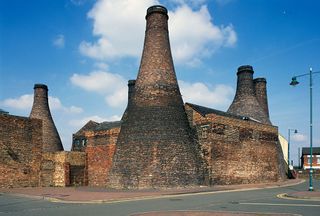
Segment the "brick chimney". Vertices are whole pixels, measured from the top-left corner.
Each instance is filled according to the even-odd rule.
[[[256,97],[253,79],[253,74],[254,72],[252,66],[248,65],[238,67],[237,78],[237,88],[236,92],[235,97],[227,112],[234,114],[250,117],[262,123],[267,124],[271,124],[269,119]]]
[[[136,80],[129,80],[128,83],[128,99],[127,106],[121,120],[124,121],[127,117],[127,115],[128,111],[127,111],[129,106],[131,106],[132,102],[133,95],[134,93],[134,89]]]
[[[168,29],[168,21],[167,8],[157,5],[151,7],[147,10],[146,21],[146,26],[144,46],[139,72],[135,83],[134,94],[129,94],[129,104],[127,108],[127,112],[121,127],[121,131],[117,140],[116,151],[113,160],[113,166],[109,175],[109,186],[117,188],[145,188],[178,186],[199,184],[202,172],[200,170],[200,155],[196,145],[190,136],[190,130],[177,81],[170,49]]]
[[[254,81],[254,85],[255,93],[257,99],[260,105],[263,109],[265,113],[265,114],[269,119],[269,112],[268,105],[267,92],[266,85],[267,83],[265,78],[257,78],[252,81]]]
[[[59,134],[56,128],[53,120],[51,114],[48,102],[48,88],[46,85],[42,84],[35,84],[34,87],[34,99],[32,109],[30,114],[30,118],[40,119],[42,120],[43,138],[43,152],[48,152],[63,151],[63,148]]]

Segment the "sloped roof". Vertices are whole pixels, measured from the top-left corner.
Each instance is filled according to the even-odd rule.
[[[103,122],[97,125],[93,130],[95,131],[104,130],[108,130],[114,128],[120,127],[122,122],[123,121],[115,121],[113,122]]]
[[[100,124],[94,121],[91,120],[87,122],[80,130],[75,133],[75,135],[80,135],[85,131],[92,130]]]
[[[113,128],[120,127],[122,122],[122,121],[107,122],[107,121],[100,123],[95,122],[91,120],[85,124],[79,131],[74,134],[77,135],[82,135],[83,132],[88,131],[95,131],[108,130]]]
[[[208,114],[215,114],[217,115],[229,117],[244,120],[248,120],[255,121],[255,120],[249,117],[237,115],[233,114],[218,110],[206,107],[205,107],[198,105],[189,103],[185,103],[197,112],[203,116],[206,116]]]
[[[302,150],[302,155],[310,155],[310,147],[303,147]],[[314,155],[315,154],[320,155],[320,147],[314,147],[312,148],[313,154]]]
[[[0,108],[0,114],[8,114],[10,113]]]

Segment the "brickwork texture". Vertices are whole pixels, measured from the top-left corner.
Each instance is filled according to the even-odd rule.
[[[37,119],[41,119],[43,123],[42,122],[42,127],[43,133],[42,131],[43,139],[43,150],[44,152],[48,152],[63,151],[63,148],[60,137],[53,121],[49,107],[48,98],[48,89],[46,85],[42,84],[35,84],[34,89],[34,100],[32,108],[30,115],[30,118]]]
[[[25,117],[21,117],[9,115],[0,115],[0,187],[17,187],[38,186],[39,182],[40,166],[42,154],[42,121],[37,119],[30,119]]]
[[[268,182],[283,180],[285,172],[283,155],[280,144],[278,140],[278,131],[277,127],[246,120],[239,118],[234,118],[213,113],[202,115],[195,110],[191,105],[186,104],[186,108],[190,122],[196,131],[201,147],[204,158],[206,162],[208,174],[207,179],[210,184],[242,184]]]
[[[266,94],[266,88],[264,91],[262,87],[267,87],[261,82],[257,82],[256,81],[257,85],[254,84],[253,77],[254,72],[252,66],[248,65],[238,67],[237,78],[237,86],[236,93],[234,99],[227,112],[234,114],[239,115],[250,117],[261,122],[265,124],[271,124],[267,107]],[[257,90],[259,101],[256,96],[256,92],[255,87],[259,87]],[[262,105],[258,102],[261,101]]]
[[[148,9],[146,19],[147,20],[144,47],[139,71],[127,110],[126,117],[123,122],[117,143],[113,163],[112,169],[109,175],[109,186],[120,188],[141,188],[162,187],[179,186],[197,184],[201,181],[201,166],[197,148],[190,135],[190,130],[177,81],[172,59],[169,40],[168,27],[168,19],[167,10],[161,6],[153,6]]]

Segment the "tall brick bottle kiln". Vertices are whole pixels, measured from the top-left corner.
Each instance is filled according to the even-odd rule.
[[[140,188],[163,187],[199,184],[199,180],[202,172],[199,171],[201,164],[197,147],[190,136],[190,130],[177,81],[170,49],[168,29],[168,20],[167,9],[162,6],[153,6],[147,9],[146,22],[146,28],[144,46],[139,72],[133,89],[130,90],[132,95],[127,107],[126,114],[117,143],[116,151],[113,160],[113,166],[109,176],[109,182],[110,186],[118,188]]]
[[[53,120],[51,114],[48,102],[48,88],[46,85],[42,84],[35,84],[34,87],[34,100],[31,112],[30,114],[30,118],[40,119],[42,120],[43,136],[43,152],[48,152],[63,151],[63,148],[60,137],[56,128]]]
[[[267,83],[265,78],[257,78],[252,81],[254,81],[254,85],[255,93],[257,99],[260,105],[264,111],[265,115],[269,118],[269,112],[268,105],[267,92],[266,85]]]
[[[235,97],[227,112],[234,114],[246,116],[250,117],[259,121],[265,124],[270,124],[267,100],[265,85],[265,83],[261,82],[261,78],[257,79],[255,84],[253,80],[253,74],[254,72],[252,66],[248,65],[238,67],[237,78],[237,88],[236,92]],[[256,91],[255,87],[257,87],[257,91]],[[258,97],[256,95],[257,92]]]

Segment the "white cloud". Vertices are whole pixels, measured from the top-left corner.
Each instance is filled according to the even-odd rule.
[[[65,44],[65,39],[64,35],[60,34],[58,35],[57,35],[53,41],[53,45],[58,48],[64,48]]]
[[[234,92],[233,88],[229,86],[220,84],[215,86],[212,88],[208,87],[206,84],[199,82],[194,83],[190,83],[183,81],[179,80],[179,84],[182,96],[184,100],[184,102],[188,102],[217,109],[220,108],[226,108],[231,102]]]
[[[109,67],[108,64],[107,64],[103,62],[98,62],[94,63],[94,65],[97,69],[104,70],[108,70]]]
[[[88,14],[87,16],[93,20],[93,35],[98,37],[97,41],[92,42],[82,41],[78,48],[83,55],[96,59],[103,60],[125,57],[140,57],[142,51],[145,27],[145,22],[144,15],[148,7],[154,4],[158,4],[158,0],[135,1],[137,0],[99,0]],[[228,47],[232,46],[236,43],[237,39],[236,33],[232,25],[225,26],[218,26],[214,24],[206,5],[201,6],[199,10],[192,9],[192,5],[204,3],[206,1],[193,1],[195,0],[182,1],[178,0],[178,6],[173,11],[169,11],[169,26],[172,49],[174,60],[179,63],[198,62],[204,57],[208,56],[221,47]],[[196,29],[192,28],[193,25]]]
[[[33,104],[33,98],[34,98],[33,94],[26,94],[16,98],[10,98],[0,102],[1,105],[7,107],[16,109],[20,110],[24,110],[31,109]],[[65,112],[71,113],[75,113],[75,114],[83,112],[82,108],[74,106],[68,107],[63,106],[59,98],[50,96],[48,98],[50,110],[61,110]]]
[[[292,135],[292,140],[298,142],[303,142],[307,141],[307,136],[303,134],[299,133],[295,134]]]
[[[190,62],[190,60],[199,59],[210,55],[223,46],[231,46],[235,44],[237,40],[236,34],[232,25],[225,27],[220,27],[213,24],[211,16],[206,6],[202,6],[198,11],[195,11],[187,5],[183,5],[178,7],[175,11],[168,13],[171,18],[171,22],[169,22],[170,34],[173,55],[175,62],[179,63]],[[194,28],[190,28],[190,26],[194,26]]]
[[[123,107],[127,101],[128,93],[127,85],[126,87],[125,85],[121,88],[120,88],[111,94],[106,96],[105,99],[106,103],[112,107]]]
[[[144,15],[148,7],[159,2],[155,0],[146,0],[142,1],[130,0],[99,0],[88,14],[89,18],[93,19],[94,28],[93,29],[93,35],[100,37],[97,42],[90,42],[82,41],[79,47],[80,51],[83,55],[98,59],[108,59],[116,57],[132,56],[136,57],[140,55],[142,50],[143,45],[145,22]]]
[[[86,75],[73,74],[70,79],[73,84],[83,89],[88,91],[95,92],[105,95],[105,100],[107,104],[113,107],[120,107],[125,106],[127,99],[127,86],[126,81],[123,77],[118,74],[115,74],[102,71],[94,71]]]
[[[97,115],[93,115],[95,116],[91,116],[85,117],[81,119],[77,119],[71,120],[69,121],[69,125],[76,127],[83,127],[87,122],[91,120],[100,123],[106,121],[117,121],[121,119],[121,117],[117,115],[115,115],[108,117],[101,117]]]
[[[67,109],[68,112],[78,114],[83,112],[83,109],[80,107],[72,106],[68,108]]]
[[[26,109],[30,109],[32,107],[33,99],[33,95],[31,94],[26,94],[16,98],[12,98],[6,99],[0,103],[3,106],[18,109],[22,110]]]

